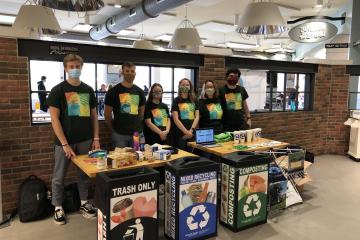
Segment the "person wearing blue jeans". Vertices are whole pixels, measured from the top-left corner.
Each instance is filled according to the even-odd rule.
[[[105,119],[107,126],[112,130],[112,140],[114,147],[132,147],[132,137],[135,132],[142,132],[143,128],[143,120],[145,105],[145,96],[144,91],[133,83],[136,75],[136,66],[132,63],[124,63],[122,66],[122,70],[120,74],[123,76],[124,81],[111,88],[107,93],[105,97]]]

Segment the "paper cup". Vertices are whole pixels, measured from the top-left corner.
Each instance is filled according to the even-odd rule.
[[[251,142],[252,140],[253,134],[253,130],[246,130],[246,142]]]
[[[239,131],[240,133],[240,143],[244,143],[246,139],[246,135],[247,135],[246,131]]]
[[[261,128],[257,128],[253,130],[253,140],[256,141],[260,139],[261,137],[261,133],[262,129]]]
[[[234,138],[234,144],[239,144],[240,142],[240,131],[235,131],[233,132]]]

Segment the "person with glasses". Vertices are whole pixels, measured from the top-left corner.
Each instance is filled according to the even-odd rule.
[[[162,102],[163,89],[161,85],[156,83],[151,86],[149,94],[145,108],[145,113],[144,117],[145,121],[145,125],[144,132],[146,143],[151,145],[157,143],[161,144],[165,144],[170,130],[171,123],[170,119],[168,106]]]

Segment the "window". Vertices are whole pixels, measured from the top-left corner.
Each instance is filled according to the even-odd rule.
[[[62,62],[52,61],[46,61],[30,60],[30,83],[32,123],[48,123],[51,121],[49,112],[44,104],[48,95],[52,88],[67,78]],[[190,79],[193,83],[196,82],[195,75],[195,69],[191,68],[163,67],[161,66],[139,65],[136,68],[136,76],[134,82],[139,87],[144,90],[145,94],[149,91],[152,84],[156,83],[160,83],[164,89],[163,102],[167,104],[170,108],[173,100],[177,95],[178,81],[185,77]],[[105,96],[108,89],[122,81],[119,75],[122,65],[94,63],[84,63],[82,71],[81,80],[93,88],[96,94],[98,114],[100,120],[104,119]],[[42,76],[46,76],[46,82],[43,84],[46,90],[39,90],[40,81]]]
[[[312,74],[293,73],[271,72],[273,71],[241,69],[242,74],[240,80],[240,84],[243,84],[249,95],[249,97],[247,101],[250,111],[254,112],[285,111],[291,111],[292,109],[296,111],[301,110],[310,110],[311,106],[310,97],[311,99],[312,78]]]
[[[349,89],[349,103],[348,105],[350,110],[359,110],[360,108],[360,76],[351,76],[350,80]]]

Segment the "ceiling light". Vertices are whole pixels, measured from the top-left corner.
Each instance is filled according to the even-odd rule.
[[[128,35],[133,33],[136,31],[133,29],[125,29],[123,31],[122,29],[119,33],[115,34],[118,36]]]
[[[12,15],[0,14],[0,26],[1,24],[6,25],[12,25],[14,22],[16,18],[16,16]]]
[[[197,28],[200,29],[210,31],[221,32],[223,33],[234,32],[236,28],[235,28],[233,24],[216,21],[210,21],[208,22],[207,22],[196,25]]]
[[[151,41],[149,40],[144,39],[140,39],[133,42],[133,48],[141,49],[152,50],[154,49],[154,47]]]
[[[52,9],[43,6],[37,5],[22,5],[14,22],[13,27],[19,29],[27,29],[31,31],[29,32],[34,32],[38,33],[51,35],[60,33],[61,29],[59,24]]]
[[[172,38],[173,35],[171,34],[162,34],[162,35],[155,37],[155,39],[164,41],[169,42]]]
[[[239,49],[249,49],[257,47],[257,45],[255,44],[242,43],[238,42],[233,42],[229,41],[231,42],[225,42],[225,45],[230,48]]]
[[[116,8],[120,8],[123,7],[119,4],[115,4],[114,7]]]
[[[239,20],[238,25],[236,31],[241,34],[256,35],[264,35],[285,32],[287,29],[286,24],[276,4],[272,2],[253,2],[248,4],[244,12]]]
[[[89,32],[92,27],[92,25],[81,23],[79,23],[72,28],[74,31],[83,32]]]
[[[315,8],[323,8],[324,7],[324,3],[323,0],[316,0],[314,7]]]

